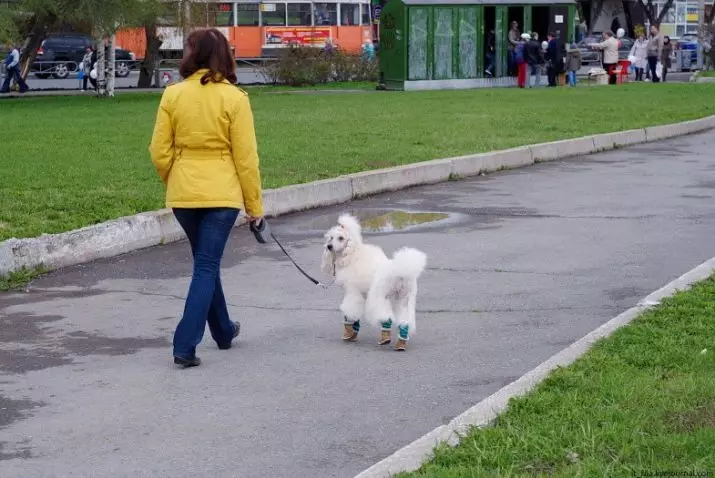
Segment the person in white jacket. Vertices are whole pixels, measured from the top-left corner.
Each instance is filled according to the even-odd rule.
[[[613,32],[611,30],[604,32],[604,41],[597,43],[593,43],[588,46],[594,49],[598,49],[603,51],[603,68],[608,72],[609,78],[609,84],[615,85],[617,81],[614,71],[619,59],[618,51],[619,45],[619,41],[614,36]]]
[[[13,78],[18,85],[21,93],[26,92],[29,88],[20,73],[19,67],[20,61],[20,54],[18,46],[13,46],[5,62],[7,70],[5,79],[0,89],[0,93],[8,93],[10,90],[10,84]]]
[[[629,54],[629,58],[635,70],[636,81],[643,81],[644,77],[644,73],[648,65],[647,55],[648,43],[645,38],[644,34],[640,34],[634,43]]]

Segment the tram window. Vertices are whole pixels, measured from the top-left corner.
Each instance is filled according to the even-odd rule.
[[[371,24],[370,17],[370,12],[371,6],[368,4],[361,4],[362,18],[362,20],[361,24],[364,25],[369,25]]]
[[[315,25],[337,25],[337,3],[313,3],[314,7]]]
[[[207,3],[208,13],[208,24],[212,26],[223,27],[234,26],[233,15],[233,3]]]
[[[360,25],[360,4],[341,4],[340,8],[341,12],[341,25],[350,26],[356,26]]]
[[[251,4],[239,3],[236,4],[237,12],[237,26],[259,26],[259,4]]]
[[[286,26],[286,3],[266,3],[261,5],[262,15],[262,23],[266,26]]]
[[[287,3],[288,21],[288,26],[308,26],[312,25],[312,12],[310,3]]]

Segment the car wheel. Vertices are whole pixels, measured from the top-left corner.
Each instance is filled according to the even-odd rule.
[[[130,68],[127,62],[117,62],[115,65],[115,75],[118,77],[123,77],[121,78],[128,76],[130,72]]]
[[[50,74],[42,73],[36,73],[35,76],[39,79],[48,79],[50,76]]]
[[[57,79],[64,79],[68,78],[70,73],[69,66],[65,63],[60,62],[56,64],[53,70],[52,76]]]

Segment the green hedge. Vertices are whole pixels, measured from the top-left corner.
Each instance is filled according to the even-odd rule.
[[[314,47],[292,46],[282,51],[278,59],[265,67],[265,74],[269,82],[276,84],[299,86],[322,84],[333,81],[344,82],[354,82],[377,81],[378,75],[377,60],[365,58],[358,54],[347,53],[339,49],[328,52]]]

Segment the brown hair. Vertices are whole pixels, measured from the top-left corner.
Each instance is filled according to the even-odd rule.
[[[183,78],[187,78],[201,69],[209,69],[201,78],[201,84],[205,86],[209,81],[217,83],[225,79],[234,85],[237,81],[236,70],[236,64],[231,52],[229,44],[225,36],[215,28],[195,30],[186,39],[187,54],[182,60],[179,71]]]

